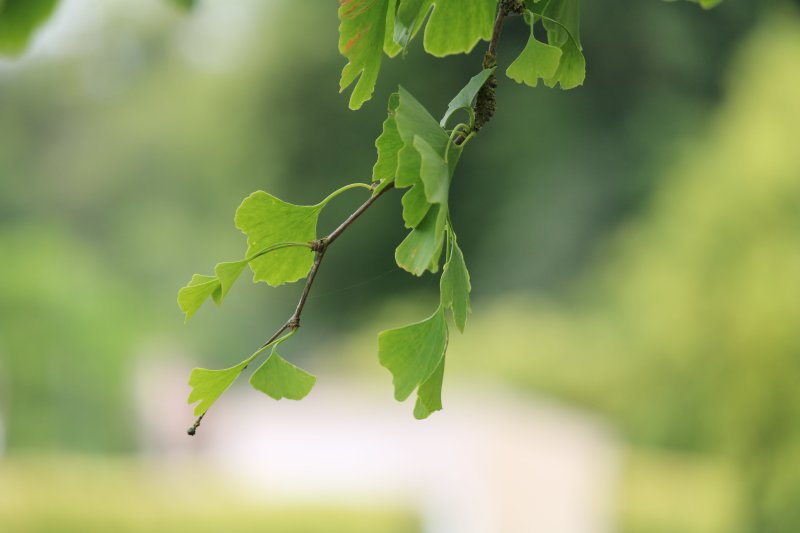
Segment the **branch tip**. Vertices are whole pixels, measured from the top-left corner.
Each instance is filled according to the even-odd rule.
[[[187,429],[187,434],[190,436],[195,436],[196,432],[200,425],[205,414],[203,414],[198,417],[192,426]]]

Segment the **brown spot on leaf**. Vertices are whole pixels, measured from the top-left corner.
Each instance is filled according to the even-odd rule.
[[[345,43],[344,48],[344,53],[348,53],[355,44],[360,40],[361,40],[365,32],[364,30],[358,32],[355,36],[351,38]]]
[[[369,9],[371,2],[365,2],[365,0],[340,0],[340,4],[339,15],[340,19],[353,18],[359,15],[368,9]]]

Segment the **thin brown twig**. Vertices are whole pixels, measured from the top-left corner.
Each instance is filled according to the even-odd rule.
[[[493,31],[486,54],[492,57],[496,57],[497,49],[505,18],[510,12],[506,2],[501,1],[498,6],[497,14],[494,22]]]
[[[326,247],[330,245],[334,241],[357,219],[381,196],[387,191],[394,187],[394,182],[390,183],[373,195],[365,202],[332,232],[324,239],[326,242]]]
[[[509,15],[523,13],[524,7],[520,0],[501,0],[498,4],[497,12],[490,40],[481,65],[484,69],[497,67],[497,50],[505,19]],[[475,120],[472,131],[477,132],[493,117],[496,107],[496,88],[498,83],[496,75],[493,73],[479,90],[474,107]],[[455,144],[460,145],[467,139],[463,136],[459,136],[454,140]]]
[[[321,245],[315,251],[315,258],[311,269],[306,279],[306,283],[302,292],[294,313],[287,322],[286,325],[289,329],[297,329],[300,325],[300,318],[312,286],[317,275],[319,267],[326,251],[326,246],[323,244],[324,240],[315,241]]]
[[[334,230],[326,237],[310,243],[312,248],[315,252],[315,259],[309,274],[306,279],[306,283],[295,311],[285,325],[285,329],[278,334],[288,329],[297,329],[300,325],[300,318],[310,291],[318,272],[319,267],[329,246],[345,231],[379,198],[387,191],[394,187],[394,183],[392,182],[372,196],[350,215]]]
[[[394,182],[390,183],[376,192],[377,182],[372,187],[373,193],[370,198],[366,201],[350,215],[334,230],[327,236],[309,243],[315,254],[314,261],[308,275],[298,303],[295,310],[286,322],[266,341],[261,345],[260,349],[264,348],[275,341],[285,332],[289,330],[297,330],[300,326],[300,319],[311,289],[318,273],[321,262],[329,246],[386,192],[394,187]],[[194,423],[187,431],[187,435],[194,436],[205,414],[198,417]]]

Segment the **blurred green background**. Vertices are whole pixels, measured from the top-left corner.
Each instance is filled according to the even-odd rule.
[[[474,309],[465,335],[452,337],[447,380],[490,375],[517,389],[538,391],[602,416],[619,432],[628,449],[617,514],[623,533],[800,532],[800,24],[796,4],[729,0],[710,12],[687,2],[583,2],[582,30],[588,65],[586,86],[569,92],[521,87],[501,77],[496,116],[464,154],[452,192],[452,213],[472,276]],[[245,241],[232,225],[233,211],[248,193],[262,188],[294,203],[313,203],[344,183],[368,180],[388,94],[400,82],[436,115],[479,66],[483,45],[469,56],[433,59],[415,41],[405,59],[385,61],[375,96],[359,113],[350,112],[338,88],[336,2],[202,2],[188,14],[166,2],[117,0],[94,10],[87,1],[65,0],[23,58],[0,61],[0,411],[4,456],[0,462],[0,525],[4,531],[181,530],[248,529],[268,515],[274,531],[330,531],[334,522],[344,531],[416,531],[415,520],[400,511],[318,510],[303,513],[226,505],[225,515],[183,504],[159,511],[152,479],[134,466],[141,443],[135,416],[134,367],[153,343],[196,355],[194,364],[221,368],[237,362],[285,319],[299,287],[236,286],[223,309],[205,308],[185,327],[174,296],[191,275],[242,255]],[[307,307],[302,334],[291,341],[297,354],[321,341],[365,347],[357,353],[328,353],[348,369],[377,365],[374,336],[381,327],[400,324],[398,301],[420,317],[437,291],[435,278],[414,279],[394,266],[393,250],[403,236],[398,193],[371,211],[333,247]],[[512,20],[503,36],[499,63],[506,66],[526,43],[526,27]],[[320,228],[330,228],[363,200],[357,193],[326,208]],[[65,499],[73,476],[94,480],[90,489]],[[55,502],[45,514],[33,503],[43,498]]]

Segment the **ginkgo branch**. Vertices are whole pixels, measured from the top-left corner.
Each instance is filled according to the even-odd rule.
[[[255,359],[269,347],[275,347],[289,338],[294,334],[296,330],[292,330],[286,335],[280,338],[280,334],[286,330],[283,329],[271,338],[245,360],[241,369],[243,372],[249,365]],[[202,413],[187,430],[187,434],[190,436],[194,436],[202,421],[206,413]]]
[[[441,121],[437,123],[424,107],[401,87],[389,100],[388,116],[376,145],[379,159],[373,170],[373,183],[352,183],[338,189],[313,206],[292,206],[262,191],[255,192],[242,203],[235,218],[237,225],[248,237],[248,243],[277,241],[276,230],[271,233],[256,229],[268,223],[280,225],[281,238],[302,241],[316,236],[317,215],[325,205],[344,192],[356,188],[370,189],[370,197],[327,236],[303,242],[279,242],[253,253],[245,261],[218,264],[215,268],[217,279],[198,275],[185,289],[194,299],[187,315],[209,296],[219,303],[246,263],[277,250],[294,246],[308,247],[314,256],[298,256],[297,264],[288,265],[283,259],[270,259],[272,265],[285,270],[270,274],[263,263],[256,266],[254,280],[276,285],[305,278],[305,283],[293,313],[253,355],[236,366],[221,370],[195,369],[190,377],[190,385],[195,382],[189,401],[201,400],[195,411],[199,416],[187,433],[194,435],[209,407],[253,360],[269,347],[285,340],[300,328],[302,314],[328,247],[389,189],[412,187],[403,199],[404,221],[412,230],[394,253],[398,265],[419,277],[426,271],[437,273],[445,238],[445,262],[440,280],[440,305],[432,316],[420,322],[379,334],[379,361],[394,374],[395,394],[400,401],[417,389],[414,417],[424,418],[441,409],[441,387],[448,333],[446,314],[449,309],[457,329],[463,332],[469,310],[470,281],[463,254],[457,244],[447,202],[449,188],[455,166],[465,145],[492,117],[495,111],[497,51],[505,17],[527,13],[523,0],[499,0],[489,43],[483,58],[483,67],[453,99]],[[316,378],[284,360],[274,351],[251,378],[251,385],[274,398],[302,399],[311,389]],[[466,110],[469,122],[457,124],[452,130],[445,129],[449,118],[459,110]],[[290,388],[275,385],[287,383],[275,372],[288,372],[296,380]],[[574,86],[575,80],[560,77],[561,87]],[[358,93],[357,104],[363,101],[364,94]],[[418,350],[422,338],[425,351]],[[531,85],[527,76],[521,76],[522,80]],[[558,24],[569,33],[571,28]],[[531,27],[535,19],[526,20]],[[414,175],[414,164],[420,172]]]
[[[322,260],[329,246],[343,233],[386,192],[395,186],[392,182],[378,189],[379,181],[371,185],[361,184],[353,184],[340,188],[323,201],[323,204],[340,193],[352,188],[366,185],[373,193],[368,200],[361,205],[327,236],[307,243],[302,243],[303,246],[309,246],[316,254],[310,271],[306,278],[306,282],[295,310],[286,322],[268,339],[262,345],[249,359],[252,360],[267,348],[289,337],[280,337],[289,330],[291,336],[300,326],[300,319],[311,289],[316,278]],[[206,413],[202,413],[187,431],[190,436],[194,436]],[[283,243],[275,246],[296,245],[293,243]]]
[[[482,63],[484,69],[497,67],[497,49],[505,18],[512,14],[521,14],[524,9],[524,3],[520,0],[501,0],[498,5],[497,12],[490,41]],[[494,114],[496,106],[496,88],[498,83],[496,75],[493,73],[479,91],[475,102],[474,111],[475,118],[472,129],[475,133],[480,130],[484,125],[490,121]],[[463,143],[464,139],[459,137],[457,144]]]

